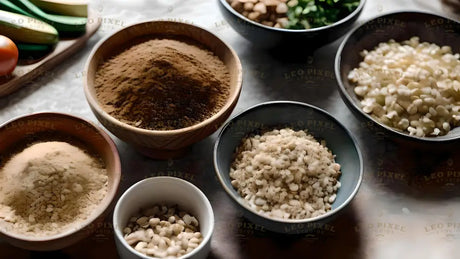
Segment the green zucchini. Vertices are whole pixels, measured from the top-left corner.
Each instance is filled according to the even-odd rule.
[[[39,59],[45,56],[51,52],[54,49],[55,45],[38,44],[22,43],[16,43],[16,45],[19,51],[19,59],[24,60],[34,60]]]
[[[11,2],[35,18],[40,19],[48,23],[56,28],[60,33],[66,35],[64,36],[71,35],[80,34],[85,33],[86,29],[87,17],[81,17],[67,16],[51,14],[46,13],[36,6],[27,0],[11,0]]]
[[[27,12],[23,10],[16,5],[7,0],[0,0],[0,10],[9,11],[7,12],[12,12],[28,16],[30,16],[31,15]]]
[[[74,16],[87,17],[88,13],[88,6],[87,1],[77,0],[64,0],[66,1],[60,0],[30,0],[33,4],[46,12],[63,15]]]
[[[19,14],[0,10],[0,30],[1,34],[6,36],[14,41],[17,41],[26,43],[45,44],[51,45],[57,43],[59,39],[58,32],[54,27],[44,22],[34,18]]]

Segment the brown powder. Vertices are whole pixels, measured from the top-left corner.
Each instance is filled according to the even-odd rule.
[[[137,127],[154,130],[172,130],[191,126],[208,118],[219,111],[225,104],[229,94],[229,73],[222,61],[210,51],[196,45],[172,39],[152,39],[133,46],[108,60],[101,65],[96,72],[95,85],[97,96],[104,109],[112,116],[121,121]]]

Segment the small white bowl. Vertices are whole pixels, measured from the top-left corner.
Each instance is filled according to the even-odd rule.
[[[147,259],[155,258],[143,254],[137,251],[126,242],[124,238],[123,229],[127,224],[130,218],[138,213],[141,208],[147,208],[156,204],[176,204],[182,209],[193,215],[198,219],[200,226],[200,231],[203,237],[203,241],[195,249],[179,258],[206,258],[210,250],[210,242],[214,227],[214,214],[211,205],[209,201],[202,191],[192,184],[179,178],[171,177],[151,177],[138,182],[125,191],[118,201],[115,208],[113,218],[114,233],[117,250],[121,259],[136,259],[140,258]]]

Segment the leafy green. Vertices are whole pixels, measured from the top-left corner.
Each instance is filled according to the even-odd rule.
[[[345,17],[356,9],[359,6],[360,0],[292,0],[288,2],[289,9],[287,14],[289,22],[287,28],[290,29],[307,29],[325,26],[332,24]]]

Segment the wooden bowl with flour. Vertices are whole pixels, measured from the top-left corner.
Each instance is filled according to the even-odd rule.
[[[238,100],[242,85],[242,68],[239,58],[231,48],[216,36],[208,31],[190,24],[166,21],[148,21],[121,29],[98,43],[89,56],[85,67],[86,73],[84,90],[88,103],[99,121],[115,136],[131,145],[143,154],[156,159],[166,159],[183,155],[189,146],[207,137],[217,130],[231,114]]]
[[[88,237],[100,226],[108,213],[113,209],[115,196],[120,182],[121,172],[120,158],[114,142],[101,128],[83,119],[67,114],[46,112],[27,115],[9,121],[0,126],[0,237],[12,245],[29,250],[46,251],[62,249]]]

